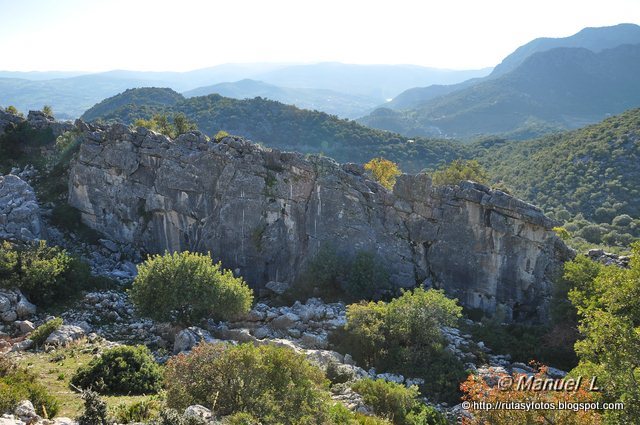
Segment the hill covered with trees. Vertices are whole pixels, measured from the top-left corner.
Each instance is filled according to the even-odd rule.
[[[317,111],[306,110],[262,98],[240,100],[228,98],[215,94],[187,99],[169,89],[147,88],[130,90],[103,101],[87,111],[82,118],[88,121],[118,121],[132,125],[137,119],[149,119],[155,114],[183,114],[197,125],[200,130],[211,136],[222,130],[274,148],[310,153],[321,153],[343,162],[366,162],[375,157],[384,157],[400,164],[403,171],[416,172],[426,168],[433,168],[466,154],[467,147],[454,141],[422,138],[412,139],[385,131],[367,128],[355,122]],[[169,101],[162,103],[168,97]],[[174,97],[179,100],[173,102]]]
[[[479,142],[473,146],[473,155],[489,172],[494,182],[502,182],[512,193],[537,205],[560,220],[571,222],[570,217],[578,217],[568,230],[576,232],[589,242],[597,242],[613,231],[606,243],[625,245],[629,242],[629,237],[620,235],[629,234],[640,237],[640,167],[640,109],[634,109],[582,129],[529,141],[517,142],[498,140]],[[591,228],[589,222],[602,224]]]

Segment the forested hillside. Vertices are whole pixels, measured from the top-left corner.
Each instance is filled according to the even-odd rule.
[[[274,148],[310,153],[322,153],[341,162],[365,162],[376,156],[383,156],[396,162],[407,172],[416,172],[426,168],[432,168],[466,154],[467,148],[460,143],[444,140],[420,138],[412,139],[384,131],[367,128],[353,121],[341,119],[322,112],[306,110],[261,98],[239,100],[213,95],[185,99],[177,93],[173,92],[180,100],[172,104],[163,105],[157,101],[172,90],[150,88],[130,90],[101,102],[86,112],[81,118],[87,120],[120,121],[132,125],[136,119],[149,119],[154,113],[173,114],[182,113],[195,123],[201,131],[211,136],[222,130]],[[141,102],[145,98],[149,98],[149,102]]]
[[[514,142],[499,140],[480,142],[473,146],[473,154],[489,171],[494,181],[500,181],[516,195],[539,206],[559,219],[569,223],[568,229],[590,242],[626,246],[632,237],[640,237],[640,166],[640,109],[632,109],[620,115],[609,118],[598,124],[574,131],[530,141]],[[590,223],[601,223],[597,227]]]

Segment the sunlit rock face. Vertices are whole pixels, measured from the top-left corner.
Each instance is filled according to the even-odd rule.
[[[389,271],[393,285],[408,288],[423,284],[440,287],[464,305],[493,313],[499,310],[515,320],[545,320],[551,282],[571,253],[550,228],[554,224],[535,207],[498,191],[468,181],[454,187],[433,187],[428,175],[401,175],[392,193],[367,177],[361,166],[350,164],[339,165],[331,159],[267,149],[232,136],[214,144],[198,133],[188,133],[173,140],[144,129],[132,130],[124,126],[90,127],[83,124],[83,140],[78,157],[70,172],[69,203],[81,211],[83,222],[116,241],[131,243],[151,253],[186,250],[208,252],[225,267],[236,270],[255,288],[272,281],[293,283],[322,246],[330,246],[346,258],[361,250],[372,252]]]

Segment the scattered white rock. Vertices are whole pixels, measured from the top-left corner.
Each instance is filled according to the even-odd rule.
[[[76,340],[77,340],[85,336],[85,331],[81,327],[72,325],[63,325],[57,330],[51,333],[45,342],[45,345],[58,346],[65,346]]]
[[[201,405],[193,405],[186,408],[184,414],[185,418],[195,418],[202,419],[208,421],[213,419],[213,414],[211,410]]]
[[[33,323],[27,320],[23,320],[25,321],[18,321],[14,322],[14,324],[18,330],[18,332],[22,335],[27,334],[31,332],[35,329],[35,327]]]
[[[266,288],[270,290],[276,294],[281,295],[285,293],[286,291],[290,289],[290,285],[285,282],[271,281],[266,284]]]
[[[23,295],[16,306],[16,312],[19,318],[23,319],[28,318],[36,314],[37,309],[35,305],[29,302]]]
[[[209,332],[203,329],[196,327],[190,327],[185,329],[184,329],[177,334],[175,338],[173,350],[174,354],[176,354],[190,350],[202,341],[211,343],[216,342],[220,342],[220,340],[213,338]]]

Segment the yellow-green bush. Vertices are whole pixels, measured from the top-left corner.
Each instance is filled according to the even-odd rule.
[[[203,318],[229,319],[248,312],[253,300],[253,292],[240,277],[234,277],[230,270],[223,270],[220,263],[215,264],[209,255],[187,252],[152,256],[138,267],[138,274],[130,291],[131,299],[140,313],[156,320],[177,322],[188,325],[200,322]]]
[[[304,356],[286,348],[268,345],[257,347],[251,344],[235,346],[227,344],[199,344],[189,355],[181,354],[169,360],[165,368],[165,380],[168,406],[180,410],[196,403],[214,409],[217,415],[226,416],[242,412],[252,415],[264,423],[295,424],[323,424],[327,417],[329,398],[328,383],[321,370],[309,363]]]

